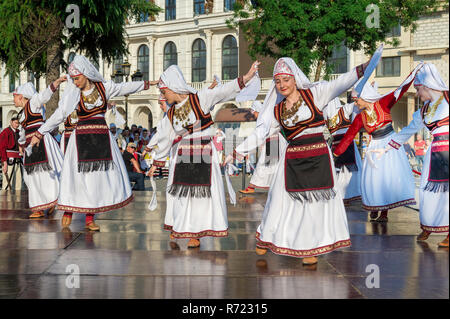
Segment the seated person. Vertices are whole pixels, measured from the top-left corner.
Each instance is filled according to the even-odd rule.
[[[130,182],[136,182],[132,190],[145,190],[144,179],[145,178],[144,173],[141,169],[138,162],[133,154],[136,152],[136,144],[132,142],[129,142],[126,149],[122,154],[127,170],[129,176]]]

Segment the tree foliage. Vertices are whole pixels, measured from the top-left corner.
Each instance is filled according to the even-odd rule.
[[[228,21],[230,27],[239,27],[249,43],[249,53],[254,59],[258,56],[269,56],[276,58],[287,56],[292,57],[307,75],[311,72],[313,66],[321,65],[331,57],[334,48],[342,44],[352,50],[358,50],[362,49],[367,53],[372,53],[380,42],[389,43],[395,46],[399,44],[398,38],[387,39],[387,35],[392,29],[400,24],[404,28],[414,31],[416,27],[416,22],[420,16],[431,12],[441,5],[443,1],[435,0],[324,0],[305,1],[289,0],[238,0],[235,5],[233,18]],[[377,27],[372,27],[375,20],[372,18],[375,11],[373,5],[379,9],[379,22]],[[332,69],[330,65],[326,65],[326,74],[330,73]]]
[[[141,0],[47,0],[1,0],[0,5],[0,60],[5,63],[8,72],[18,73],[21,69],[25,69],[32,72],[38,76],[47,72],[48,62],[48,49],[57,44],[58,49],[54,58],[59,60],[55,63],[63,66],[62,53],[65,49],[80,51],[93,60],[98,62],[100,54],[106,61],[111,62],[115,55],[128,53],[125,41],[125,24],[128,18],[132,17],[137,18],[143,13],[153,16],[162,10],[151,1]],[[79,9],[79,27],[68,28],[66,22],[73,11],[66,9],[68,5],[76,5]]]

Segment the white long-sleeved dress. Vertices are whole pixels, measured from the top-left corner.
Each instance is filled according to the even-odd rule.
[[[420,221],[422,229],[430,232],[449,232],[449,200],[448,181],[446,189],[442,188],[435,191],[426,189],[430,172],[431,156],[434,147],[446,147],[447,151],[449,147],[448,140],[449,128],[448,124],[449,112],[449,103],[444,97],[437,107],[434,115],[425,113],[423,117],[421,110],[416,111],[413,115],[413,119],[407,127],[405,127],[399,132],[391,136],[391,142],[388,144],[396,148],[398,153],[404,149],[401,147],[411,136],[432,123],[447,119],[447,121],[444,125],[436,127],[430,132],[434,135],[434,139],[425,156],[419,189],[420,213]],[[446,140],[439,140],[435,137],[447,135]],[[428,105],[434,105],[438,100],[433,100]],[[447,171],[448,173],[448,161],[447,163]],[[395,150],[389,152],[395,152]]]
[[[170,231],[175,238],[199,238],[207,236],[218,237],[224,237],[228,235],[228,228],[227,211],[224,187],[221,174],[219,154],[211,140],[212,154],[211,159],[211,184],[210,189],[211,197],[196,198],[191,196],[181,197],[170,194],[169,190],[173,184],[175,167],[178,159],[178,148],[181,143],[172,144],[174,140],[186,131],[179,120],[172,124],[168,116],[165,116],[158,125],[157,130],[147,146],[155,150],[153,164],[160,163],[164,164],[166,156],[170,153],[169,172],[166,194],[166,211],[164,229]],[[239,82],[235,80],[213,89],[206,88],[197,92],[197,94],[202,112],[207,115],[219,101],[233,100],[240,91]],[[183,137],[184,140],[195,138],[206,137],[213,138],[215,131],[211,126],[203,130],[194,132]],[[195,123],[196,117],[192,108],[188,115],[187,124]],[[189,97],[171,108],[178,109],[188,102]]]
[[[287,143],[283,143],[280,147],[280,157],[274,177],[271,183],[261,223],[258,228],[256,235],[258,247],[267,248],[277,254],[303,258],[328,253],[337,249],[351,246],[346,214],[342,197],[335,182],[333,189],[335,196],[329,200],[308,202],[293,199],[285,189],[285,162]],[[330,101],[352,86],[359,78],[355,69],[342,75],[334,81],[320,83],[310,89],[317,109],[321,112]],[[273,109],[266,110],[262,114],[262,120],[258,124],[254,132],[242,143],[235,150],[238,154],[245,155],[257,147],[269,136],[270,132],[280,131],[280,124],[275,118]],[[284,125],[288,126],[310,119],[313,115],[304,101],[298,111],[285,121]],[[325,123],[320,126],[306,129],[298,134],[295,138],[313,134],[323,134]],[[334,181],[336,181],[335,167],[332,158],[331,151],[327,146]],[[291,120],[297,117],[297,121]],[[318,170],[317,175],[322,173]]]
[[[89,214],[93,214],[105,212],[123,207],[133,200],[133,198],[128,174],[120,151],[110,132],[109,135],[113,164],[108,171],[78,172],[78,157],[76,141],[76,128],[70,137],[65,154],[63,169],[61,175],[61,184],[58,201],[58,209],[70,212]],[[122,96],[132,94],[148,88],[147,82],[124,82],[119,84],[110,81],[103,83],[107,100],[118,96]],[[72,103],[62,103],[55,112],[38,131],[42,134],[50,131],[64,121],[75,110],[68,106]],[[91,110],[94,108],[102,106],[104,102],[100,94],[95,104],[89,104],[85,102],[85,107]],[[104,113],[92,116],[92,118],[104,119]],[[90,94],[94,88],[89,91],[81,93],[86,96]],[[105,145],[98,145],[99,149]]]
[[[34,212],[45,210],[56,206],[60,185],[60,176],[63,164],[63,156],[57,142],[53,136],[48,131],[44,136],[42,141],[45,145],[48,162],[52,169],[50,170],[37,170],[30,174],[23,170],[24,181],[28,189],[28,199],[30,209]],[[42,105],[48,102],[53,93],[49,85],[43,92],[35,94],[30,100],[30,109],[32,113],[40,114],[44,117],[45,110]],[[25,145],[26,141],[26,136],[25,129],[21,127],[20,132],[19,145]],[[26,127],[29,129],[43,125],[45,122],[38,122]],[[23,123],[25,120],[25,114],[23,111],[18,122]],[[25,164],[26,159],[25,154],[23,158]]]
[[[355,200],[361,199],[361,179],[362,161],[355,142],[353,142],[356,170],[351,170],[344,164],[341,168],[336,168],[337,180],[345,204]],[[338,108],[331,102],[324,110],[324,117],[328,124],[327,125],[333,137],[333,145],[347,132],[349,126],[342,122],[350,122],[354,119],[355,113],[355,108],[354,103],[345,104]],[[345,118],[343,120],[339,113],[342,108],[342,114]]]

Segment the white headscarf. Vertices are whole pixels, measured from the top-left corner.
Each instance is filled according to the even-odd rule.
[[[373,86],[367,81],[361,93],[360,98],[368,102],[373,103],[377,102],[384,97],[392,93],[394,91],[391,91],[383,95],[379,94],[377,90],[378,86],[377,83]],[[417,72],[424,66],[423,62],[420,62],[410,74],[395,91],[394,95],[397,99],[404,86],[409,84],[413,81],[416,76]]]
[[[274,67],[273,76],[274,77],[264,101],[261,111],[268,109],[268,108],[272,110],[275,105],[280,102],[284,99],[283,95],[277,92],[275,85],[275,76],[285,74],[285,75],[294,76],[295,78],[297,88],[302,89],[308,89],[316,85],[319,82],[311,83],[309,80],[296,64],[294,60],[288,57],[278,59]]]
[[[439,91],[447,91],[449,90],[447,86],[442,79],[437,69],[434,64],[430,63],[425,63],[422,68],[417,74],[414,82],[414,86],[418,86],[422,85],[431,89]]]
[[[33,84],[34,83],[28,82],[24,84],[17,87],[13,94],[14,95],[23,95],[25,98],[30,99],[32,98],[34,94],[37,94],[37,92]]]
[[[80,55],[76,55],[73,60],[68,69],[67,84],[59,102],[58,107],[62,107],[64,110],[70,114],[76,107],[80,99],[80,95],[81,91],[73,82],[71,78],[80,75],[84,75],[90,80],[94,82],[106,82],[105,80],[98,71],[95,67],[86,57]],[[121,125],[120,113],[116,112],[115,108],[113,108],[113,112],[116,116],[116,121],[117,125]],[[124,121],[122,117],[123,123]]]
[[[80,55],[76,55],[73,60],[71,64],[69,65],[68,72],[71,77],[82,75],[86,76],[90,80],[94,82],[105,82],[105,80],[92,63],[85,57]]]
[[[160,89],[167,88],[178,94],[186,94],[193,93],[194,95],[198,91],[188,85],[187,84],[182,73],[180,69],[177,65],[172,65],[165,70],[160,78],[158,86]]]

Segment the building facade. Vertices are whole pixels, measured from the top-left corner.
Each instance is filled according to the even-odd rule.
[[[127,27],[129,56],[118,57],[110,66],[100,58],[99,70],[106,80],[112,79],[117,82],[132,80],[132,74],[139,70],[146,80],[156,80],[169,65],[176,64],[181,68],[187,82],[198,89],[211,83],[215,75],[225,81],[233,79],[246,73],[252,62],[247,53],[247,45],[239,30],[228,28],[226,20],[232,17],[232,8],[235,0],[153,0],[157,5],[165,10],[153,19],[143,16],[137,21],[130,21]],[[434,63],[447,84],[449,77],[449,20],[448,11],[441,10],[431,15],[420,17],[417,29],[414,33],[399,27],[392,30],[392,36],[400,38],[400,45],[396,48],[385,46],[382,60],[373,78],[378,82],[380,93],[385,93],[397,87],[410,72],[421,60]],[[158,105],[159,91],[153,86],[150,90],[131,95],[126,98],[122,97],[112,100],[119,106],[119,112],[127,118],[128,125],[135,124],[147,128],[154,127],[163,115]],[[7,75],[0,64],[0,102],[2,126],[8,125],[10,118],[18,112],[13,105],[12,93],[15,87],[30,80],[36,82],[32,75],[23,71],[17,80]],[[394,128],[398,129],[408,124],[419,105],[414,89],[410,88],[408,92],[394,108],[392,113]],[[336,64],[334,78],[361,63],[366,62],[368,58],[362,51],[352,52],[343,47],[337,49],[330,62]],[[267,59],[264,63],[271,66],[261,68],[262,88],[258,99],[262,100],[270,85],[273,60]],[[121,64],[127,60],[131,65],[130,74],[127,78],[120,74]],[[228,107],[248,107],[249,103],[232,103],[226,103]],[[65,52],[65,60],[70,62],[76,52]],[[41,91],[45,86],[45,80],[40,78],[39,85]],[[225,105],[218,105],[212,113],[213,117],[217,111]],[[108,115],[106,119],[110,122],[114,120]]]

